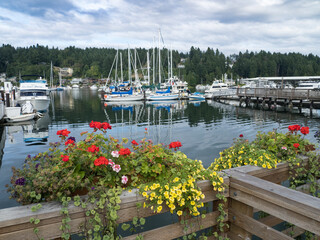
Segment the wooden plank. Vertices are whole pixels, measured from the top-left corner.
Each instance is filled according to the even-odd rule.
[[[284,222],[283,220],[278,218],[271,215],[269,215],[265,217],[258,220],[260,222],[265,225],[272,227],[281,223]]]
[[[217,224],[216,219],[220,214],[219,210],[211,213],[206,214],[206,218],[202,219],[201,215],[200,217],[195,217],[189,220],[188,225],[193,223],[193,227],[189,227],[187,231],[185,233],[184,230],[184,225],[180,223],[177,223],[169,225],[155,229],[140,233],[143,237],[143,239],[147,240],[151,239],[160,240],[165,240],[177,238],[191,233],[194,232],[201,230],[200,226],[202,225],[203,229],[211,227]],[[122,239],[126,240],[134,240],[139,234],[135,234],[124,238]]]
[[[239,187],[241,191],[248,193],[263,199],[278,205],[282,207],[296,212],[304,216],[307,216],[319,222],[320,222],[320,199],[311,196],[306,194],[301,193],[297,191],[278,185],[263,180],[249,175],[240,173],[235,171],[231,175],[230,183],[230,187]]]
[[[257,236],[263,239],[274,240],[292,240],[294,239],[290,237],[260,222],[247,215],[240,213],[234,209],[230,208],[232,209],[229,209],[229,218],[231,223],[236,225]],[[243,237],[243,239],[248,239],[244,237]]]
[[[294,211],[284,208],[273,203],[263,199],[264,198],[259,198],[251,194],[246,193],[241,191],[236,187],[235,189],[233,188],[230,189],[230,197],[235,199],[248,205],[252,206],[277,217],[300,227],[316,234],[320,234],[320,222],[306,216],[299,214]]]
[[[305,232],[305,230],[296,226],[291,226],[293,227],[290,227],[282,231],[282,233],[283,233],[294,238],[298,237],[299,236]]]
[[[253,207],[247,205],[234,199],[229,199],[229,208],[227,209],[233,209],[233,210],[238,212],[251,218],[252,218],[253,214]],[[248,231],[234,222],[229,216],[230,226],[230,227],[229,231],[233,233],[238,236],[239,236],[243,239],[251,239],[252,237],[252,235],[250,231]]]

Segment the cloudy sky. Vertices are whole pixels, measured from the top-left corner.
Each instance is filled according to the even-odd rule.
[[[10,44],[16,47],[23,47],[37,44],[53,47],[63,48],[71,45],[78,47],[111,47],[116,48],[141,47],[149,48],[153,46],[153,40],[158,41],[158,30],[160,28],[165,46],[184,52],[188,52],[192,46],[205,50],[209,47],[215,49],[217,48],[226,55],[247,51],[258,51],[263,50],[273,52],[299,52],[303,54],[311,53],[320,56],[320,0],[0,0],[0,44]]]

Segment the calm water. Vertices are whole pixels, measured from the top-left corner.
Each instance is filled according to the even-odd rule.
[[[77,140],[81,139],[80,133],[87,130],[91,131],[88,125],[91,120],[98,121],[106,121],[112,124],[113,129],[108,133],[117,138],[126,137],[137,141],[144,137],[152,140],[156,143],[163,143],[167,144],[173,141],[181,141],[183,146],[180,150],[187,154],[189,158],[202,160],[206,168],[218,156],[220,151],[232,145],[233,139],[243,134],[245,138],[252,140],[258,131],[268,132],[276,128],[286,133],[288,125],[297,124],[310,127],[310,134],[306,137],[313,142],[317,142],[313,135],[319,128],[320,119],[319,114],[315,109],[311,119],[308,109],[302,113],[288,113],[281,111],[263,111],[258,109],[244,108],[210,101],[200,102],[177,101],[162,103],[145,103],[138,102],[134,104],[118,105],[109,103],[105,105],[100,99],[98,93],[87,89],[78,89],[62,92],[56,92],[52,94],[51,104],[46,115],[36,122],[30,122],[24,125],[6,126],[0,126],[1,147],[0,158],[0,208],[18,205],[15,201],[9,199],[5,186],[10,180],[12,166],[19,167],[23,165],[25,157],[29,154],[33,156],[48,149],[49,142],[60,141],[56,134],[57,130],[67,128]],[[149,129],[145,135],[145,128]],[[34,141],[30,138],[39,138]],[[23,141],[28,139],[32,142]]]

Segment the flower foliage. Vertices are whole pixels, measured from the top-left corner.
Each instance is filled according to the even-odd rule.
[[[243,139],[241,135],[235,141],[233,146],[220,152],[220,157],[211,164],[210,168],[216,171],[247,165],[254,165],[269,169],[276,167],[277,163],[284,162],[291,162],[296,157],[298,153],[304,153],[306,147],[312,145],[309,141],[305,139],[298,133],[299,131],[304,135],[309,134],[309,128],[298,125],[290,125],[288,128],[289,132],[285,133],[279,133],[276,131],[265,133],[258,133],[255,140],[251,143],[247,140]]]
[[[160,213],[165,205],[172,211],[180,215],[186,210],[192,215],[196,216],[200,214],[199,208],[204,207],[201,201],[205,196],[195,182],[199,180],[209,179],[213,183],[214,189],[220,192],[224,191],[223,178],[215,172],[204,168],[201,161],[189,159],[186,155],[177,150],[183,145],[178,141],[172,142],[168,145],[160,144],[154,144],[151,140],[143,139],[138,142],[134,140],[129,143],[127,139],[118,140],[110,136],[106,137],[107,130],[112,129],[111,124],[91,121],[89,125],[93,130],[91,133],[85,132],[81,134],[83,140],[77,141],[72,137],[68,137],[71,132],[66,129],[57,131],[57,135],[61,138],[61,142],[52,144],[49,151],[37,154],[34,158],[28,155],[25,166],[21,169],[13,169],[14,173],[9,190],[18,201],[25,204],[30,203],[62,199],[73,195],[81,190],[86,189],[90,194],[98,189],[117,188],[137,188],[146,200],[144,207],[149,207],[156,212]],[[39,197],[34,199],[33,191]]]

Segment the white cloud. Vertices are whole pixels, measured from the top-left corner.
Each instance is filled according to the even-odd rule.
[[[73,45],[79,47],[122,47],[126,49],[127,45],[147,48],[152,46],[153,38],[158,36],[157,32],[160,27],[167,47],[171,46],[180,51],[189,51],[191,46],[199,47],[203,50],[209,48],[218,49],[227,55],[241,51],[258,51],[262,50],[280,52],[296,51],[306,54],[311,53],[320,55],[320,51],[317,44],[320,38],[320,1],[298,0],[294,1],[274,0],[250,0],[246,1],[234,0],[196,0],[161,1],[97,0],[93,1],[79,0],[68,0],[74,7],[65,11],[50,9],[45,9],[43,15],[31,15],[25,12],[19,12],[0,7],[0,34],[4,42],[17,46],[25,46],[37,44],[62,47]]]

